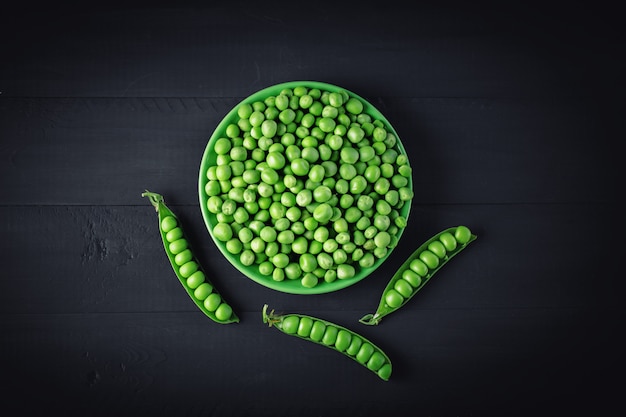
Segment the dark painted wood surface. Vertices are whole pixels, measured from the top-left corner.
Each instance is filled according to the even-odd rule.
[[[443,3],[437,6],[312,4],[224,2],[216,5],[157,7],[62,5],[9,9],[0,28],[0,250],[3,268],[0,278],[1,415],[159,416],[367,416],[371,415],[498,416],[601,414],[617,404],[623,361],[622,271],[619,266],[624,249],[624,221],[618,215],[618,201],[623,192],[620,145],[624,137],[620,89],[624,40],[616,15],[607,7],[485,3]],[[340,85],[372,101],[395,126],[410,156],[416,193],[406,234],[387,262],[369,278],[340,292],[314,296],[285,295],[258,285],[230,266],[210,239],[201,216],[196,189],[201,155],[215,126],[237,102],[257,90],[279,82],[312,79]],[[183,222],[205,268],[240,315],[241,323],[222,327],[205,318],[188,299],[170,268],[159,239],[155,211],[140,195],[145,188],[162,193]],[[467,223],[479,239],[445,267],[415,299],[375,327],[362,326],[357,319],[374,310],[386,281],[418,245],[441,229]],[[301,312],[340,323],[377,342],[394,361],[394,373],[388,383],[336,352],[286,336],[261,323],[263,303],[283,312]]]

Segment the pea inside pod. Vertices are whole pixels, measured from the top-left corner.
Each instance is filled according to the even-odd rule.
[[[175,273],[183,287],[199,309],[207,316],[214,321],[221,324],[238,323],[239,319],[229,304],[225,302],[206,275],[198,260],[193,254],[177,216],[165,205],[163,197],[159,194],[146,190],[141,197],[148,197],[158,214],[159,228],[165,251]]]
[[[277,314],[273,310],[269,312],[267,303],[262,309],[263,320],[269,327],[273,326],[285,334],[293,336],[322,345],[341,353],[364,366],[385,381],[389,380],[392,370],[392,365],[388,356],[376,345],[362,336],[340,325],[311,316],[298,314],[287,314],[283,315]]]
[[[468,244],[478,237],[472,233],[468,227],[461,225],[456,227],[445,229],[425,242],[416,250],[409,257],[400,267],[385,287],[377,309],[375,313],[363,316],[359,321],[367,325],[377,325],[386,316],[399,309],[420,291],[436,272],[440,269],[453,257],[466,248]]]

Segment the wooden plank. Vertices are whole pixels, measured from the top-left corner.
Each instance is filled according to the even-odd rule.
[[[601,204],[583,205],[461,205],[417,206],[411,213],[408,226],[399,245],[385,264],[370,277],[353,286],[338,292],[316,296],[295,296],[268,289],[246,278],[224,259],[208,235],[198,208],[191,206],[171,206],[181,218],[195,252],[214,283],[239,312],[260,312],[263,303],[279,303],[290,309],[337,311],[375,310],[384,286],[407,257],[424,241],[441,230],[460,224],[467,224],[480,237],[466,251],[451,261],[406,308],[415,311],[432,309],[519,308],[568,308],[617,306],[619,276],[616,259],[606,254],[621,245],[612,220],[616,218],[615,206]],[[203,317],[183,290],[167,261],[157,230],[157,217],[146,200],[142,206],[48,206],[0,207],[0,251],[3,261],[0,297],[0,314],[140,312],[193,312],[199,317]]]
[[[5,65],[0,68],[0,86],[3,95],[13,97],[137,97],[156,96],[179,97],[238,97],[274,83],[302,79],[326,81],[374,95],[382,94],[394,97],[467,97],[592,96],[612,93],[612,83],[624,68],[616,53],[621,44],[616,17],[607,7],[595,14],[572,7],[565,9],[541,4],[541,14],[535,8],[512,4],[489,4],[417,5],[403,3],[376,10],[337,3],[307,8],[304,15],[289,4],[253,3],[226,3],[201,7],[153,7],[113,6],[20,8],[6,20],[0,33],[3,39],[14,39],[0,48]]]
[[[415,204],[488,203],[520,203],[615,202],[618,185],[617,143],[603,104],[583,100],[441,99],[391,98],[379,96],[370,99],[394,125],[409,155],[415,184]],[[141,204],[140,193],[147,188],[161,191],[178,204],[197,204],[198,168],[208,139],[219,122],[240,99],[152,98],[113,99],[83,98],[77,99],[0,99],[0,203],[7,205],[40,204]],[[598,107],[593,111],[588,110],[589,104]]]
[[[163,416],[172,415],[296,415],[306,417],[320,415],[384,415],[413,416],[417,409],[425,415],[467,415],[467,409],[482,415],[519,415],[610,411],[618,400],[617,388],[608,377],[619,350],[610,340],[607,327],[591,322],[603,314],[579,309],[511,309],[433,310],[408,311],[403,320],[372,327],[355,324],[348,313],[335,314],[333,320],[354,330],[378,344],[392,359],[394,370],[390,382],[382,382],[368,370],[333,350],[294,338],[265,327],[258,314],[244,313],[241,324],[223,326],[210,324],[189,313],[54,314],[0,315],[3,342],[0,346],[1,379],[5,379],[3,411],[30,415],[56,411],[67,415],[120,416],[143,415]],[[326,318],[324,309],[314,309],[316,317]],[[30,401],[23,393],[36,393],[37,401]]]

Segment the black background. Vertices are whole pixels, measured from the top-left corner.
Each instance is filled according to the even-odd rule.
[[[624,222],[618,211],[622,175],[624,39],[619,14],[607,4],[500,2],[375,3],[230,1],[191,5],[20,4],[4,8],[0,17],[0,312],[1,414],[5,415],[158,416],[364,416],[374,415],[451,416],[600,415],[621,406],[623,333],[621,258],[624,252]],[[243,98],[264,87],[291,80],[315,80],[340,85],[371,101],[393,123],[410,155],[415,191],[408,228],[390,259],[369,278],[340,292],[313,296],[283,294],[258,285],[231,267],[210,240],[200,213],[197,194],[198,167],[207,140],[223,116]],[[203,264],[241,318],[240,324],[221,326],[201,315],[179,285],[163,252],[153,208],[140,195],[146,188],[161,193],[180,217]],[[466,223],[479,238],[448,265],[410,303],[375,327],[359,325],[358,318],[374,310],[386,281],[419,244],[443,228]],[[261,323],[264,302],[279,311],[305,313],[339,323],[375,341],[392,359],[395,370],[387,383],[337,352],[281,334]]]

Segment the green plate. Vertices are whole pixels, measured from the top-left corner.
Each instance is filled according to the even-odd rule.
[[[394,249],[389,249],[384,257],[377,259],[372,267],[363,268],[354,263],[356,274],[350,279],[337,279],[331,282],[325,282],[322,278],[317,285],[311,288],[304,287],[301,283],[300,279],[290,280],[286,278],[282,281],[274,281],[271,276],[266,276],[260,273],[257,265],[246,266],[241,263],[238,256],[230,253],[222,242],[213,235],[213,227],[217,222],[215,214],[208,211],[207,204],[208,196],[205,189],[208,180],[206,174],[209,167],[215,165],[217,156],[213,150],[216,141],[221,137],[225,137],[226,128],[229,124],[238,122],[237,108],[242,104],[263,101],[268,97],[277,95],[284,89],[292,89],[298,86],[304,86],[310,89],[316,88],[322,91],[335,92],[345,91],[350,97],[358,98],[363,103],[363,112],[370,115],[374,120],[381,120],[388,132],[392,132],[397,138],[395,149],[401,154],[407,155],[397,133],[389,122],[371,103],[354,93],[336,85],[314,81],[292,81],[270,86],[258,91],[243,100],[228,113],[218,125],[209,140],[202,157],[199,173],[198,190],[200,207],[205,224],[213,240],[221,252],[233,266],[246,276],[261,285],[281,292],[295,294],[319,294],[333,292],[350,286],[362,280],[371,274],[389,257]],[[408,200],[400,210],[400,214],[408,220],[412,200]],[[399,240],[405,228],[400,228],[395,237]],[[409,175],[407,187],[413,190],[412,180]]]

